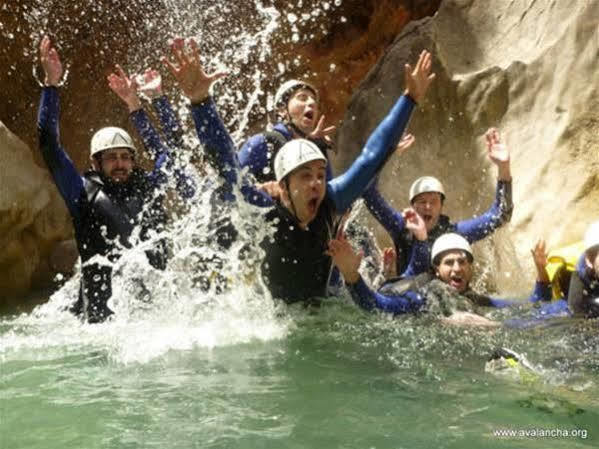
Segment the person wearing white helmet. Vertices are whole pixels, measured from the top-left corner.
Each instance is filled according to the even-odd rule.
[[[576,267],[576,271],[572,274],[567,299],[569,308],[574,315],[578,317],[593,318],[599,317],[599,221],[591,224],[586,231],[584,238],[584,252],[580,257]]]
[[[504,307],[520,305],[522,301],[493,298],[473,291],[470,286],[473,275],[473,253],[469,242],[461,235],[454,233],[443,234],[436,239],[428,256],[426,225],[420,216],[412,211],[406,217],[406,227],[414,233],[416,239],[414,251],[417,258],[429,257],[427,261],[418,264],[431,266],[429,270],[415,277],[407,279],[396,279],[385,284],[375,292],[364,281],[359,272],[362,256],[354,250],[349,242],[342,236],[330,242],[328,251],[343,275],[355,304],[367,310],[377,309],[397,315],[425,311],[446,317],[451,316],[456,312],[472,312],[483,311],[482,307]],[[550,286],[537,243],[533,256],[538,275],[533,292],[528,301],[532,303],[549,300],[551,296]]]
[[[334,125],[326,127],[324,123],[325,117],[321,114],[319,92],[310,82],[293,79],[285,82],[278,88],[274,98],[274,103],[276,122],[271,129],[250,137],[242,146],[238,154],[239,161],[242,168],[246,167],[259,183],[271,182],[275,180],[273,165],[275,155],[284,144],[292,139],[303,138],[314,142],[326,158],[332,143],[331,136],[335,129]],[[326,165],[327,181],[333,177],[330,165]]]
[[[430,53],[423,51],[414,69],[407,65],[406,74],[406,90],[368,139],[362,153],[344,174],[331,180],[326,179],[327,160],[317,146],[307,139],[294,139],[283,145],[275,157],[273,171],[281,192],[280,200],[274,199],[263,191],[256,189],[250,181],[242,178],[241,191],[245,200],[257,206],[270,208],[264,219],[274,227],[274,235],[266,237],[261,243],[266,255],[262,265],[262,274],[273,297],[289,302],[308,301],[315,297],[326,296],[332,265],[331,257],[325,253],[328,241],[335,236],[338,219],[360,195],[386,160],[390,149],[395,147],[406,125],[413,108],[424,96],[433,78]],[[166,61],[173,75],[192,104],[191,110],[199,139],[220,176],[233,192],[241,172],[234,145],[209,94],[210,85],[224,74],[206,74],[202,68],[196,42],[192,40],[190,53],[173,48],[174,62]]]
[[[59,105],[58,86],[63,74],[63,68],[58,53],[46,36],[40,42],[40,60],[45,76],[38,116],[38,130],[40,149],[45,162],[72,217],[77,244],[82,263],[82,273],[79,298],[70,310],[89,322],[103,321],[114,312],[108,307],[108,301],[112,295],[112,271],[109,265],[89,261],[97,256],[105,257],[112,263],[119,258],[123,248],[131,247],[136,243],[130,239],[135,228],[140,226],[139,239],[147,240],[150,231],[159,232],[167,222],[160,187],[167,181],[164,168],[168,160],[168,153],[141,106],[136,90],[136,86],[118,67],[118,75],[112,74],[109,78],[109,86],[129,107],[131,119],[141,136],[147,148],[154,152],[156,159],[154,170],[150,173],[144,172],[135,162],[137,150],[131,137],[125,130],[117,127],[106,127],[97,131],[91,139],[90,150],[91,170],[80,175],[59,141]],[[163,241],[157,241],[151,250],[146,251],[149,261],[155,268],[163,269],[166,262],[166,248]],[[193,194],[193,188],[181,171],[177,173],[181,196],[187,197]],[[165,133],[173,137],[176,130],[165,127]]]
[[[509,221],[513,210],[512,187],[509,150],[501,141],[499,133],[496,129],[492,128],[485,133],[488,158],[498,167],[498,179],[495,200],[489,210],[479,216],[453,223],[448,216],[443,214],[443,205],[446,194],[445,189],[440,180],[432,176],[423,176],[414,181],[409,190],[409,200],[411,208],[424,220],[428,234],[429,248],[435,239],[444,233],[455,232],[463,236],[471,243],[481,240]],[[396,272],[404,278],[418,273],[407,271],[414,238],[405,226],[405,212],[398,211],[388,204],[378,191],[374,182],[363,196],[369,210],[390,235],[394,244],[396,256]]]

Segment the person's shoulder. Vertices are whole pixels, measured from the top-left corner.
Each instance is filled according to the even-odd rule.
[[[264,132],[262,132],[253,135],[248,138],[243,144],[239,150],[241,155],[246,154],[251,152],[257,148],[264,147],[266,144],[266,138]]]

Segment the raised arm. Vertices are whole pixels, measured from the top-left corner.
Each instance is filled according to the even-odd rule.
[[[162,89],[162,79],[160,74],[156,69],[148,68],[143,74],[138,76],[138,90],[141,95],[149,100],[161,124],[163,132],[166,138],[167,147],[172,150],[177,150],[183,147],[183,129],[180,121],[171,104]]]
[[[369,138],[361,154],[345,173],[327,183],[327,192],[334,202],[337,212],[342,213],[354,201],[361,195],[380,169],[397,144],[405,129],[414,106],[422,100],[435,75],[431,73],[432,62],[430,53],[424,50],[421,54],[414,70],[406,64],[406,92],[399,99]]]
[[[417,311],[423,306],[424,300],[421,295],[411,291],[407,291],[400,295],[388,296],[375,292],[369,287],[365,283],[358,271],[363,255],[364,254],[355,252],[351,245],[344,235],[340,235],[337,239],[334,239],[329,242],[329,247],[327,254],[331,256],[336,266],[338,267],[344,278],[353,300],[357,305],[366,310],[378,309],[389,313],[400,314]]]
[[[411,232],[414,237],[414,242],[408,265],[406,269],[401,275],[402,278],[412,277],[425,272],[430,268],[430,246],[427,241],[428,235],[425,222],[419,214],[411,207],[402,211],[406,221],[406,228]]]
[[[221,72],[208,75],[204,72],[200,59],[197,43],[192,38],[190,42],[191,50],[189,54],[181,46],[173,45],[171,51],[176,62],[172,62],[165,58],[163,60],[181,88],[184,94],[191,101],[191,110],[198,137],[203,146],[210,161],[225,181],[229,192],[225,199],[230,200],[234,198],[231,192],[238,179],[239,166],[233,142],[219,115],[214,102],[209,94],[210,87],[217,80],[223,77],[227,73]],[[269,206],[273,204],[272,199],[266,194],[243,182],[241,189],[242,193],[249,203],[260,206]]]
[[[471,243],[482,239],[493,232],[511,219],[513,209],[512,192],[512,181],[510,169],[510,156],[509,151],[505,145],[501,143],[500,136],[496,129],[490,128],[485,135],[489,159],[498,167],[498,181],[496,191],[495,200],[490,209],[480,216],[471,219],[458,222],[456,226],[457,232],[462,235]]]
[[[186,172],[181,164],[181,159],[177,157],[183,149],[183,128],[179,119],[166,95],[163,94],[162,85],[162,79],[160,73],[156,70],[150,68],[145,71],[143,75],[138,76],[139,82],[138,90],[141,95],[150,100],[156,114],[161,124],[162,130],[166,138],[166,143],[168,150],[168,156],[166,162],[166,168],[174,173],[176,184],[176,188],[180,196],[187,199],[193,197],[197,188],[195,181]]]
[[[257,179],[263,173],[264,169],[269,167],[267,142],[265,134],[256,134],[248,139],[242,146],[238,154],[239,163],[241,167],[248,167],[250,173],[252,173]]]
[[[160,168],[166,161],[166,156],[167,150],[162,143],[160,137],[143,108],[137,92],[137,83],[134,77],[129,77],[119,65],[116,65],[116,73],[111,73],[107,78],[110,89],[125,103],[130,114],[130,118],[142,140],[146,149],[150,151],[155,158],[155,170]]]
[[[367,207],[370,212],[375,218],[385,229],[388,232],[395,244],[402,238],[405,226],[405,222],[402,213],[394,209],[383,197],[378,190],[378,176],[366,189],[362,196]],[[404,136],[396,147],[395,154],[401,155],[412,145],[415,139],[411,133]]]
[[[63,73],[62,65],[56,49],[52,47],[50,39],[45,35],[40,44],[40,60],[45,74],[44,85],[39,106],[37,127],[40,151],[57,187],[67,206],[73,218],[79,219],[79,202],[84,189],[83,180],[60,143],[59,134],[59,104],[58,85]]]

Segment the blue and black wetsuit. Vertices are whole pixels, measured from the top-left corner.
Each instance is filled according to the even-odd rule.
[[[274,158],[279,149],[286,143],[294,138],[293,133],[289,126],[281,122],[274,125],[273,130],[257,134],[249,138],[243,145],[238,153],[239,163],[242,168],[248,167],[250,173],[253,174],[257,181],[261,183],[275,180],[274,169]],[[330,146],[322,139],[310,139],[317,145],[322,152],[324,156],[328,159],[327,151]],[[326,171],[326,180],[332,179],[332,172],[330,164],[327,164]]]
[[[415,104],[409,96],[402,96],[368,139],[362,153],[345,173],[327,182],[326,193],[315,218],[304,231],[296,219],[281,205],[263,192],[256,190],[247,180],[242,180],[240,189],[247,202],[262,207],[275,207],[267,212],[266,219],[276,227],[274,238],[267,237],[262,243],[266,253],[262,268],[266,283],[274,296],[289,302],[305,301],[314,296],[326,295],[327,280],[332,266],[331,258],[323,254],[328,245],[328,241],[335,236],[335,227],[338,215],[342,214],[363,192],[385,161],[391,149],[395,147],[404,130]],[[208,99],[202,103],[192,106],[192,113],[199,138],[211,160],[228,185],[232,187],[238,182],[239,163],[232,141],[220,118],[212,100]]]
[[[511,181],[498,181],[494,203],[489,210],[480,216],[454,223],[445,215],[440,216],[438,222],[433,229],[428,232],[428,251],[439,236],[451,232],[460,234],[471,243],[481,240],[510,220],[513,209]],[[392,208],[379,193],[374,182],[366,191],[363,196],[367,207],[380,224],[387,230],[393,240],[396,252],[397,273],[404,277],[410,277],[419,273],[410,270],[408,266],[414,240],[412,235],[406,228],[402,213]],[[424,269],[429,269],[427,261]]]
[[[378,309],[395,315],[425,311],[440,307],[443,314],[449,315],[457,309],[461,310],[476,307],[491,307],[502,308],[522,304],[522,301],[494,298],[479,294],[471,290],[460,294],[428,272],[409,279],[398,279],[386,283],[376,292],[366,285],[361,277],[355,284],[348,284],[348,288],[354,302],[362,308],[368,310]],[[551,296],[550,285],[536,281],[534,289],[528,301],[533,303],[550,300]],[[454,304],[447,304],[447,298],[454,299]]]
[[[586,265],[584,252],[580,257],[574,273],[572,273],[568,294],[567,302],[571,311],[575,316],[589,318],[595,318],[599,317],[599,280],[592,270]]]
[[[141,225],[140,239],[147,239],[149,231],[161,232],[166,222],[166,215],[162,204],[163,196],[158,188],[168,180],[164,168],[168,162],[168,150],[162,144],[156,131],[143,110],[134,111],[130,117],[145,145],[156,157],[153,172],[147,173],[135,167],[126,183],[114,183],[102,174],[92,170],[80,175],[60,143],[59,134],[59,97],[57,87],[45,87],[42,92],[38,118],[38,130],[40,151],[72,218],[78,247],[82,262],[82,275],[79,298],[73,309],[74,313],[81,314],[90,322],[102,321],[113,312],[106,305],[112,294],[110,264],[119,258],[122,248],[132,247],[130,237],[134,228]],[[157,268],[164,268],[166,261],[165,245],[161,243],[147,253],[150,262]],[[184,198],[194,194],[194,184],[179,171],[175,169],[180,193]],[[170,105],[164,105],[164,100],[160,100],[160,105],[163,109],[157,108],[158,116],[169,116]],[[170,143],[174,142],[176,127],[164,128]],[[96,256],[106,257],[106,261],[88,261]]]

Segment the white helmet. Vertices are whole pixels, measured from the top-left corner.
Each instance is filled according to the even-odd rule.
[[[300,166],[311,161],[320,160],[327,162],[326,158],[316,144],[306,139],[295,139],[288,142],[282,146],[275,156],[274,165],[275,177],[278,182],[285,178],[288,174]]]
[[[587,229],[584,239],[584,250],[585,252],[592,248],[599,246],[599,222],[593,222]]]
[[[442,184],[437,178],[430,176],[423,176],[414,181],[410,188],[409,195],[409,200],[411,204],[415,197],[421,193],[432,192],[440,193],[443,200],[445,196],[444,188]]]
[[[105,127],[95,133],[91,140],[90,151],[90,156],[92,157],[104,150],[115,148],[129,148],[134,154],[136,150],[131,137],[126,131],[121,128],[115,127]]]
[[[473,259],[473,255],[471,247],[467,240],[461,235],[454,233],[448,233],[442,235],[436,239],[432,247],[431,256],[431,261],[433,265],[438,264],[440,256],[445,252],[451,250],[460,250],[466,252],[471,263]]]
[[[319,102],[319,94],[317,89],[311,84],[307,82],[299,80],[288,80],[281,85],[277,91],[274,98],[274,102],[275,108],[279,108],[280,106],[284,106],[288,103],[289,99],[294,92],[300,89],[307,89],[313,92],[316,97],[316,101]]]

